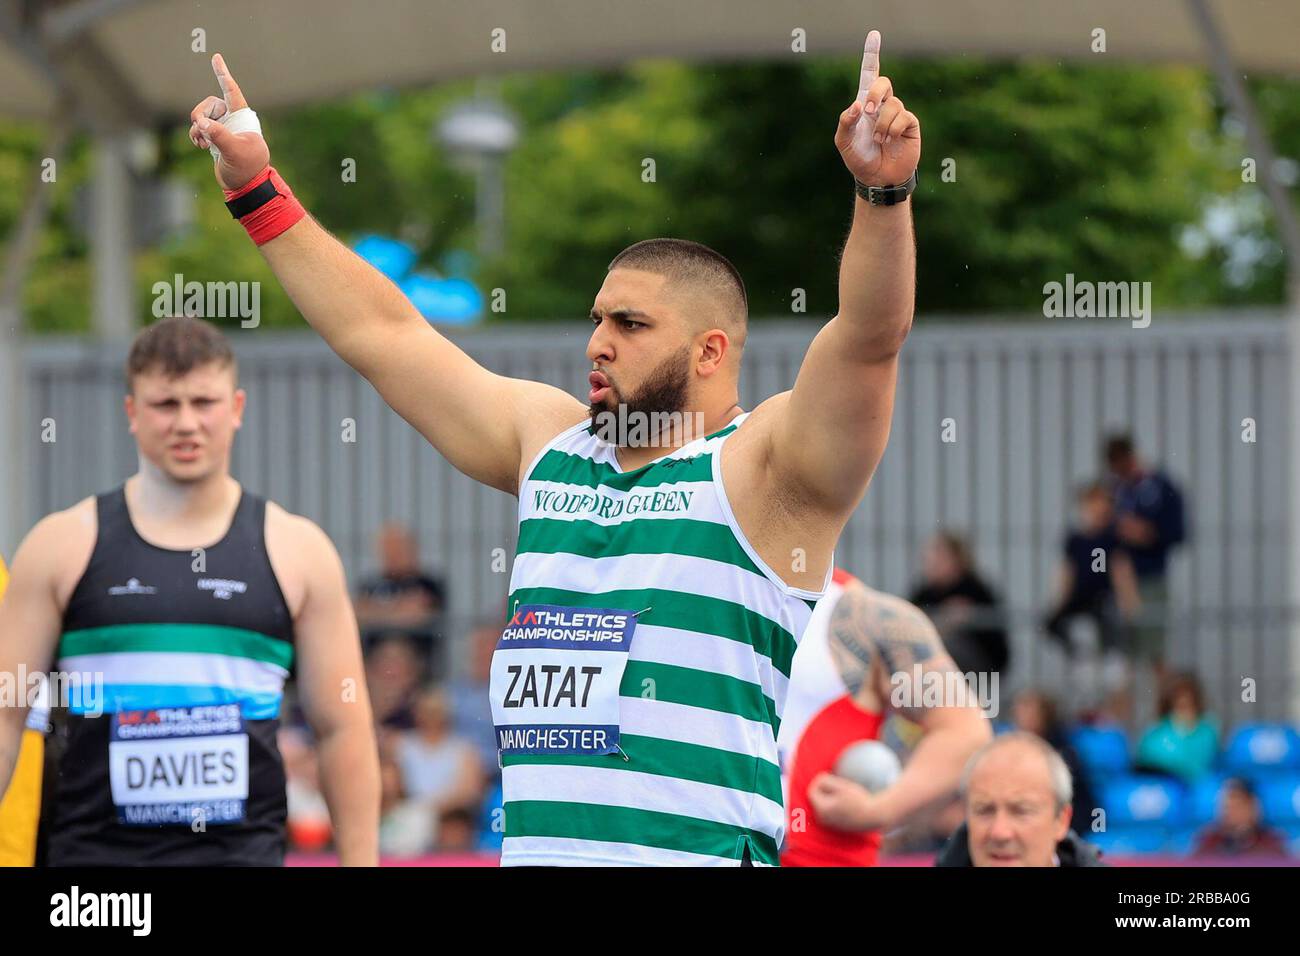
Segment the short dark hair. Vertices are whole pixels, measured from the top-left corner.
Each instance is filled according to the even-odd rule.
[[[1242,777],[1232,777],[1225,780],[1223,784],[1223,789],[1234,790],[1240,793],[1253,801],[1258,801],[1258,795],[1255,787],[1249,779]]]
[[[666,276],[672,281],[701,283],[712,287],[721,293],[743,329],[747,324],[748,315],[747,294],[743,280],[734,265],[724,256],[707,246],[697,242],[674,238],[655,238],[638,242],[624,249],[610,262],[607,272],[619,267],[643,270]]]
[[[1059,729],[1060,721],[1057,704],[1052,696],[1045,692],[1031,687],[1024,690],[1017,696],[1017,702],[1024,700],[1032,701],[1039,709],[1043,722],[1043,733],[1039,735],[1045,738]]]
[[[237,364],[229,343],[223,334],[214,324],[195,317],[181,316],[161,319],[140,331],[133,341],[126,364],[127,389],[132,390],[135,376],[160,369],[168,378],[178,378],[201,366],[216,364],[237,371]]]
[[[1173,711],[1175,699],[1184,692],[1191,694],[1198,717],[1204,716],[1206,709],[1204,692],[1201,683],[1195,674],[1189,671],[1172,673],[1167,679],[1159,697],[1158,712],[1161,718],[1167,718]]]
[[[1107,464],[1114,464],[1118,461],[1133,457],[1135,453],[1135,446],[1131,435],[1124,433],[1111,434],[1106,440],[1104,447],[1104,456]]]
[[[971,547],[967,539],[955,531],[948,529],[940,529],[934,536],[953,556],[964,571],[974,571],[974,559]]]

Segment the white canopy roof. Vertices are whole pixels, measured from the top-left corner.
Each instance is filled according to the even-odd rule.
[[[689,59],[790,58],[792,30],[806,30],[807,55],[857,52],[868,29],[882,30],[885,68],[890,54],[955,54],[1050,57],[1090,62],[1141,61],[1207,62],[1207,50],[1186,0],[806,0],[224,0],[0,0],[0,116],[47,117],[58,112],[61,90],[75,104],[83,122],[131,117],[143,123],[180,117],[213,87],[207,62],[210,52],[223,52],[235,75],[255,95],[258,109],[274,109],[368,88],[412,86],[484,73],[616,64],[635,58],[662,56]],[[1223,32],[1233,59],[1242,71],[1300,74],[1300,4],[1292,0],[1205,0]],[[1093,30],[1105,29],[1106,53],[1093,53]],[[504,29],[505,52],[492,51],[493,30]],[[196,29],[203,31],[203,51],[194,51]]]

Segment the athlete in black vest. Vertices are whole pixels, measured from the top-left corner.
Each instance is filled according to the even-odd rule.
[[[355,622],[340,561],[331,542],[317,526],[243,490],[228,473],[230,450],[246,404],[229,347],[215,326],[189,318],[162,320],[137,336],[128,363],[127,415],[139,448],[140,470],[121,487],[47,517],[33,529],[15,557],[10,589],[0,609],[0,668],[14,672],[53,669],[61,684],[42,815],[47,862],[53,865],[279,865],[285,850],[285,779],[276,740],[283,684],[294,666],[300,698],[318,741],[322,782],[342,863],[365,865],[377,862],[378,762]],[[0,711],[0,793],[11,775],[22,726],[23,708]]]

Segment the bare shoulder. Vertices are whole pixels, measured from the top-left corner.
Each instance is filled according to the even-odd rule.
[[[60,579],[70,578],[73,583],[83,574],[93,552],[98,529],[96,498],[92,495],[63,510],[51,513],[39,521],[29,532],[20,549],[20,554],[34,566],[53,568]]]
[[[747,426],[754,427],[755,423],[769,424],[775,416],[779,414],[788,404],[792,395],[792,390],[787,390],[771,396],[754,408],[746,422],[742,424],[742,428]]]
[[[297,618],[313,587],[342,579],[341,560],[331,539],[317,524],[304,516],[293,514],[274,502],[267,500],[265,534],[269,560],[291,612]]]
[[[588,406],[561,389],[545,383],[520,379],[513,380],[517,406],[516,410],[526,431],[541,434],[550,433],[552,437],[560,431],[586,418],[589,412]]]
[[[520,462],[516,488],[520,487],[533,461],[545,445],[562,432],[587,419],[589,415],[588,407],[561,389],[544,383],[526,380],[513,380],[520,445]]]
[[[755,407],[723,445],[721,455],[722,476],[730,505],[743,532],[771,569],[792,568],[788,573],[778,570],[785,585],[817,591],[823,586],[831,564],[832,551],[843,523],[820,509],[799,484],[784,479],[774,460],[775,439],[792,398],[789,391],[772,396]],[[804,555],[799,570],[791,562],[794,554]]]
[[[832,612],[828,633],[832,656],[855,696],[881,703],[888,700],[907,719],[922,723],[930,717],[930,711],[915,700],[896,699],[892,692],[898,681],[912,682],[918,674],[955,672],[956,667],[933,623],[923,611],[902,598],[870,588],[855,579],[846,585]]]
[[[273,553],[280,552],[288,556],[292,554],[302,561],[308,564],[324,559],[337,558],[337,551],[331,539],[317,524],[308,518],[290,512],[269,499],[266,508],[266,534],[268,550]]]
[[[43,546],[53,546],[74,544],[93,544],[97,534],[97,517],[96,496],[89,496],[66,509],[50,513],[38,522],[29,533],[29,540],[40,541]]]
[[[43,518],[28,532],[11,562],[13,574],[29,581],[38,588],[51,588],[60,605],[65,605],[88,566],[97,539],[97,515],[95,498],[91,496],[66,509],[51,513]]]
[[[770,397],[751,410],[724,446],[724,467],[727,473],[737,475],[737,486],[752,487],[754,482],[765,474],[769,465],[775,426],[789,400],[791,392],[787,391]]]
[[[837,535],[849,515],[827,507],[790,467],[790,463],[778,454],[780,435],[787,430],[793,395],[793,389],[773,395],[755,407],[735,434],[735,447],[725,454],[744,470],[749,482],[765,482],[770,490],[800,521],[809,520],[835,525]]]
[[[736,439],[752,441],[760,436],[770,436],[775,424],[783,414],[789,403],[792,393],[789,389],[768,398],[755,407],[736,431]]]
[[[889,673],[909,670],[918,664],[925,668],[945,665],[950,660],[937,630],[926,614],[914,605],[899,597],[872,589],[855,579],[846,584],[832,612],[829,632],[832,646],[850,653],[863,661],[878,659]]]

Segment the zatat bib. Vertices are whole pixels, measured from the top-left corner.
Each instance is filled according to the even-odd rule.
[[[793,653],[820,593],[788,587],[758,556],[736,524],[722,484],[719,454],[743,418],[632,472],[622,471],[613,448],[581,423],[556,436],[530,465],[520,490],[518,547],[510,584],[510,617],[494,657],[491,677],[493,716],[501,752],[504,811],[503,865],[739,865],[746,853],[758,864],[775,864],[785,824],[776,743]]]
[[[609,608],[577,608],[554,605],[521,605],[503,632],[491,665],[490,693],[498,746],[502,755],[531,754],[612,754],[619,750],[620,714],[620,688],[636,623],[634,614]]]

